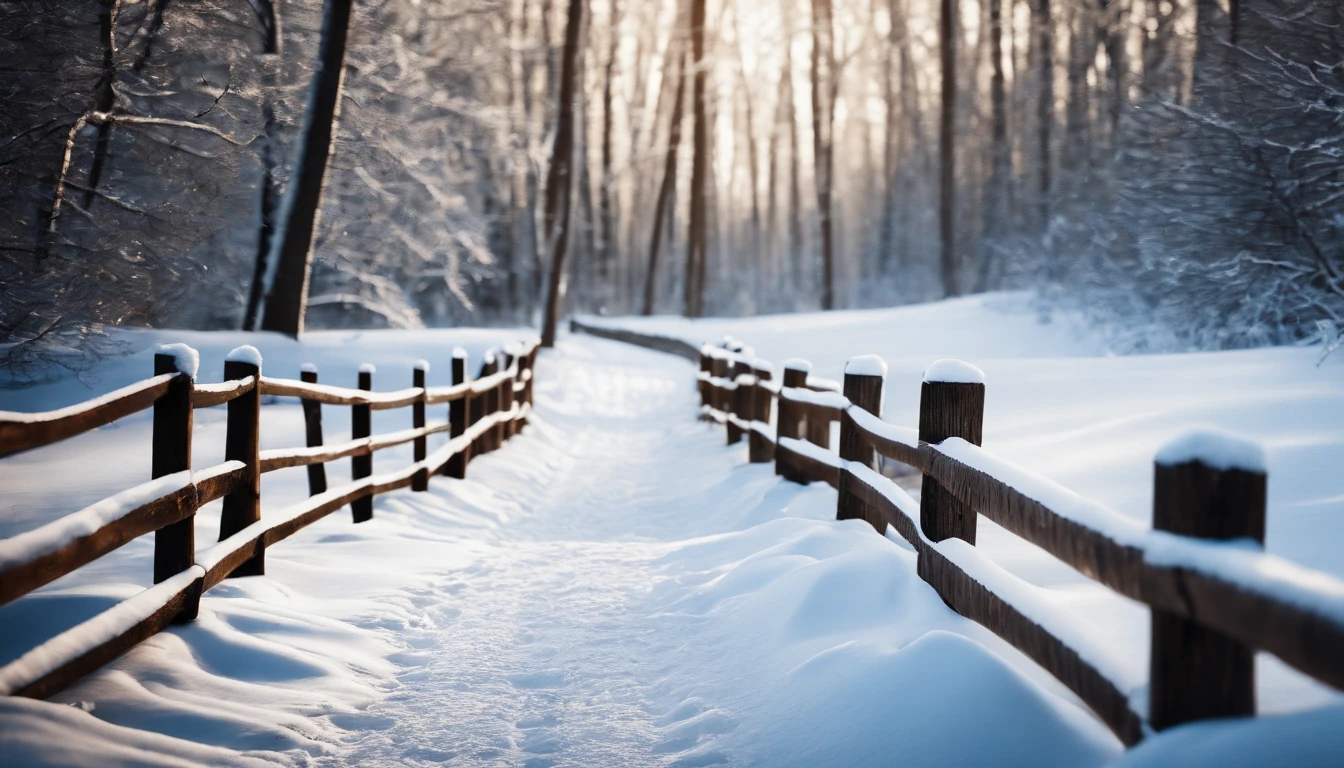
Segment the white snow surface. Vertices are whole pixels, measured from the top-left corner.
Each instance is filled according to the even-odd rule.
[[[539,358],[533,423],[502,449],[472,461],[465,481],[434,477],[429,493],[396,492],[378,498],[374,521],[353,527],[341,509],[268,551],[266,576],[228,580],[204,596],[199,620],[154,637],[48,702],[0,700],[0,753],[12,764],[183,765],[765,765],[778,766],[1219,764],[1329,765],[1344,748],[1344,706],[1335,694],[1300,685],[1261,657],[1260,698],[1275,711],[1318,707],[1246,723],[1224,721],[1168,731],[1126,755],[1108,731],[1058,683],[987,630],[951,612],[916,573],[914,553],[858,521],[834,522],[835,493],[822,484],[803,487],[778,479],[770,465],[748,465],[746,445],[723,446],[723,428],[695,421],[694,365],[667,355],[580,335]],[[1010,360],[991,371],[986,445],[1129,514],[1116,500],[1077,480],[1119,470],[1127,484],[1152,474],[1149,421],[1104,422],[1072,436],[1093,397],[1126,406],[1135,378],[1098,388],[1064,363],[1061,391],[1045,375],[1017,392]],[[12,505],[0,517],[11,532],[148,475],[148,418],[130,418],[54,450],[43,448],[0,461],[0,484]],[[1039,550],[1003,547],[1006,536],[982,519],[978,552],[1033,586],[1042,610],[1080,623],[1073,630],[1128,672],[1146,669],[1147,612],[1095,589],[1067,568],[1042,565]],[[146,536],[0,611],[0,656],[2,664],[149,585],[153,538]],[[431,335],[447,331],[330,335],[302,345],[261,335],[274,375],[288,376],[300,353],[344,381],[365,360],[405,371]],[[888,377],[888,420],[913,427],[922,360],[882,351],[896,374]],[[264,405],[262,449],[303,446],[303,418],[297,400]],[[264,518],[308,497],[304,470],[296,467],[263,477]],[[920,343],[941,333],[938,308],[923,308],[896,324],[888,311],[873,336]],[[223,418],[197,413],[196,462],[204,467],[223,454]],[[1334,457],[1328,420],[1338,383],[1312,401],[1312,449]],[[1012,316],[966,337],[1012,349],[1036,324]],[[34,411],[82,399],[69,384],[19,394]],[[848,354],[819,330],[808,353],[838,374]],[[375,455],[375,474],[397,473],[411,463],[409,443]],[[102,392],[147,374],[139,356],[124,369],[108,366]],[[375,435],[409,427],[409,409],[373,412]],[[329,441],[346,439],[349,408],[322,407]],[[218,501],[197,516],[199,546],[209,549],[217,531]],[[80,468],[56,495],[35,469]],[[1340,495],[1324,471],[1314,484],[1290,493]],[[1311,369],[1293,372],[1295,398],[1309,397]],[[332,487],[348,481],[348,460],[327,465]],[[1310,350],[1289,350],[1270,363],[1315,360]],[[1150,395],[1146,405],[1168,419],[1175,405]],[[1289,440],[1281,437],[1269,454],[1273,473]],[[743,331],[769,359],[783,359],[772,346]],[[1253,402],[1261,410],[1279,407],[1260,387]],[[1142,454],[1142,474],[1125,469],[1128,453]],[[478,350],[509,336],[482,330]],[[1061,329],[1052,325],[1035,341],[1048,348]],[[1223,404],[1205,388],[1188,403]],[[1275,485],[1271,480],[1271,549],[1275,536]],[[209,333],[196,336],[211,366]],[[836,312],[810,316],[823,329]],[[1280,407],[1274,428],[1291,426]],[[1027,393],[1048,399],[1034,411]],[[1088,366],[1128,362],[1097,357]],[[1222,369],[1204,381],[1229,381]]]
[[[226,361],[243,363],[255,366],[259,368],[262,367],[263,359],[261,352],[254,346],[248,344],[244,344],[237,347],[230,351],[226,357]]]
[[[723,319],[665,317],[592,319],[597,323],[695,341],[730,333],[749,342],[767,359],[808,358],[819,375],[838,375],[851,356],[876,352],[888,363],[882,419],[895,426],[917,429],[922,372],[936,359],[955,358],[973,362],[988,378],[982,455],[1019,468],[1038,493],[1064,494],[1042,502],[1081,517],[1100,516],[1117,536],[1146,533],[1151,521],[1154,456],[1162,446],[1192,429],[1209,426],[1244,436],[1264,446],[1268,478],[1266,551],[1311,572],[1344,578],[1344,429],[1344,360],[1329,358],[1318,367],[1319,350],[1305,346],[1207,353],[1112,356],[1098,337],[1068,316],[1041,314],[1027,294],[997,293],[898,308]],[[1137,676],[1147,678],[1149,610],[1118,596],[981,516],[976,546],[1007,571],[1038,587]],[[1261,713],[1280,714],[1342,704],[1344,697],[1265,654],[1257,655],[1257,696]],[[905,489],[918,493],[919,475],[906,473],[897,478]],[[884,469],[896,473],[905,469],[890,461]]]
[[[985,373],[979,368],[969,363],[955,359],[941,359],[934,362],[924,371],[923,382],[985,384]]]
[[[1256,441],[1222,430],[1204,427],[1193,429],[1175,438],[1159,449],[1155,457],[1155,462],[1162,465],[1175,465],[1198,460],[1211,468],[1221,470],[1239,469],[1247,472],[1263,473],[1268,471],[1265,449]]]
[[[195,378],[199,369],[199,352],[188,345],[180,343],[166,343],[155,346],[155,354],[174,356],[176,371],[187,373],[190,377]]]
[[[368,374],[372,375],[377,373],[377,369],[376,365],[369,363],[364,363],[359,366],[358,372],[362,374]]]
[[[318,373],[318,367],[315,363],[308,362],[301,364],[300,369],[301,373]]]
[[[844,373],[859,376],[870,376],[885,377],[888,369],[886,363],[880,356],[871,354],[852,357],[845,362]]]
[[[786,359],[783,364],[784,370],[790,370],[808,372],[812,371],[812,364],[807,360],[795,357]]]
[[[413,369],[428,372],[431,367],[430,362],[422,358],[416,360],[413,364]]]

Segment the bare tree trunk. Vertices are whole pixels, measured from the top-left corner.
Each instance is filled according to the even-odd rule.
[[[984,239],[985,243],[981,250],[977,291],[988,291],[996,257],[997,238],[1004,231],[1008,212],[1009,178],[1012,172],[1007,133],[1006,98],[1002,42],[1002,0],[989,0],[989,36],[991,67],[990,96],[991,108],[991,170],[988,188],[989,201],[986,207],[987,225]]]
[[[578,57],[583,18],[583,0],[570,0],[561,68],[557,121],[552,156],[545,189],[544,218],[545,241],[552,256],[542,335],[542,346],[554,347],[557,329],[559,304],[564,285],[564,260],[570,237],[570,205],[573,183],[572,172],[575,132],[575,103],[577,99]]]
[[[1146,0],[1146,27],[1142,47],[1143,69],[1141,83],[1144,96],[1171,95],[1176,84],[1171,58],[1176,32],[1176,21],[1181,3],[1171,0]]]
[[[319,218],[325,175],[337,129],[346,47],[352,0],[327,0],[318,52],[319,60],[312,84],[309,109],[299,147],[299,154],[286,196],[280,239],[268,261],[272,277],[266,281],[268,285],[261,322],[262,329],[284,333],[296,338],[302,332],[307,296],[311,249]]]
[[[733,16],[737,48],[741,90],[746,122],[745,128],[750,190],[751,220],[751,270],[759,285],[764,265],[761,258],[761,237],[762,225],[759,198],[759,173],[753,105],[751,90],[746,78],[745,63],[742,47],[742,31],[736,5]]]
[[[599,184],[599,205],[600,237],[597,258],[596,279],[604,296],[609,295],[617,252],[618,235],[613,202],[613,147],[612,143],[613,123],[613,82],[618,55],[619,31],[620,18],[618,0],[611,0],[608,56],[605,64],[602,100],[603,104],[603,114],[601,148],[601,170]]]
[[[278,127],[270,94],[274,91],[279,63],[279,26],[273,3],[268,0],[253,0],[252,5],[262,26],[263,36],[263,89],[265,102],[263,108],[264,126],[259,149],[262,170],[258,185],[258,208],[259,224],[253,278],[241,329],[251,331],[258,330],[265,290],[265,282],[275,229],[280,192],[277,177],[276,136]],[[156,10],[156,20],[161,24],[158,15],[168,0],[162,0]]]
[[[1038,165],[1037,170],[1038,178],[1037,223],[1043,233],[1049,223],[1052,169],[1051,156],[1051,140],[1054,106],[1054,74],[1053,37],[1051,0],[1036,0],[1034,8],[1035,44],[1037,49],[1039,90],[1037,108]]]
[[[942,84],[939,152],[940,156],[940,223],[942,280],[945,296],[958,295],[955,207],[956,203],[955,129],[956,109],[956,0],[941,0],[940,25],[940,49]]]
[[[898,143],[901,130],[899,124],[900,108],[897,87],[898,52],[904,35],[901,21],[904,11],[899,0],[889,0],[888,7],[889,23],[887,43],[884,53],[884,101],[885,111],[883,155],[883,196],[879,250],[880,254],[880,267],[883,272],[890,274],[895,261],[894,246],[896,219],[895,213],[898,183],[896,176]]]
[[[710,180],[709,151],[709,124],[706,110],[707,70],[705,48],[706,0],[691,0],[690,28],[692,48],[693,84],[693,148],[690,209],[688,227],[688,250],[684,313],[688,318],[702,315],[704,265],[708,256],[708,210],[707,187]]]
[[[785,70],[784,79],[787,86],[786,104],[790,146],[790,169],[788,217],[789,254],[793,275],[793,295],[795,304],[803,283],[804,269],[803,261],[804,237],[802,222],[801,171],[801,155],[792,64],[792,44],[793,32],[791,24],[788,30],[789,43],[786,49]]]
[[[655,292],[658,260],[663,238],[664,222],[673,215],[670,209],[673,195],[675,191],[679,148],[682,130],[685,74],[681,56],[675,66],[668,60],[668,74],[664,77],[676,77],[677,83],[669,126],[669,135],[662,181],[654,208],[654,216],[652,232],[650,237],[648,266],[644,284],[642,313],[647,316],[653,314],[655,303]]]
[[[818,206],[819,230],[822,260],[822,276],[821,309],[826,310],[834,309],[834,251],[832,225],[832,143],[834,87],[833,79],[834,67],[833,34],[831,16],[831,0],[812,0],[812,29],[811,84],[814,161],[814,177]]]

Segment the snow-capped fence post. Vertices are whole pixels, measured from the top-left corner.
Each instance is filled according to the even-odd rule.
[[[371,407],[367,404],[351,406],[351,439],[362,439],[371,437]],[[360,523],[371,519],[373,515],[373,500],[371,494],[354,499],[351,503],[353,523]],[[363,455],[351,456],[351,472],[352,480],[357,481],[372,475],[373,454],[370,452]],[[372,376],[376,369],[372,364],[364,364],[359,369],[357,387],[364,391],[372,391]]]
[[[495,389],[496,411],[500,413],[507,412],[512,402],[512,385],[514,378],[506,377]],[[494,428],[494,444],[495,448],[501,447],[508,437],[510,424],[504,421],[499,421]],[[500,371],[507,371],[512,364],[514,357],[506,348],[500,352]]]
[[[712,359],[710,355],[711,346],[707,343],[701,346],[699,352],[699,372],[704,375],[697,378],[697,385],[700,401],[702,407],[711,405],[712,391],[707,378],[711,374],[712,366]]]
[[[196,373],[195,352],[184,345],[170,345],[154,355],[154,375],[179,374],[165,394],[153,404],[153,414],[151,472],[154,479],[190,469],[193,426],[192,392]],[[154,583],[159,583],[190,567],[195,562],[194,511],[187,518],[154,531]],[[195,610],[182,617],[187,620],[195,618]]]
[[[450,439],[457,439],[461,437],[469,425],[469,417],[471,396],[469,392],[462,397],[449,403]],[[443,472],[446,476],[461,479],[466,478],[466,469],[470,453],[470,446],[463,447],[444,464]],[[453,351],[451,366],[451,382],[454,387],[466,383],[466,370],[467,352],[458,346]]]
[[[938,360],[925,371],[921,392],[918,433],[918,440],[935,445],[950,437],[960,437],[979,447],[982,440],[985,388],[983,371],[959,360]],[[922,480],[920,508],[920,525],[926,537],[935,542],[953,538],[976,543],[976,511],[958,500],[927,473]]]
[[[769,363],[757,358],[752,364],[752,371],[757,382],[752,389],[752,403],[750,413],[750,421],[768,425],[770,421],[772,400],[773,394],[765,383],[772,379],[773,372]],[[774,460],[774,445],[767,436],[759,433],[755,428],[748,433],[749,451],[749,461],[753,463],[766,463]]]
[[[711,361],[711,376],[720,380],[726,377],[728,360],[725,352],[718,350]],[[726,411],[725,392],[722,388],[716,386],[711,388],[711,405],[716,411]]]
[[[851,358],[844,367],[843,394],[850,404],[841,414],[839,453],[841,459],[862,463],[871,468],[875,467],[875,453],[851,414],[851,408],[860,408],[876,417],[881,418],[884,385],[887,368],[885,362],[875,354]],[[871,514],[868,506],[853,494],[849,488],[850,472],[846,465],[840,472],[837,502],[837,520],[854,519],[866,519],[881,533],[885,533],[885,522],[879,521],[877,514]]]
[[[485,418],[495,413],[497,409],[496,400],[498,392],[498,388],[492,388],[481,394],[479,399],[480,411],[480,418]],[[478,377],[484,379],[499,371],[496,350],[492,348],[486,352]],[[477,439],[477,446],[474,452],[483,454],[495,450],[492,442],[493,430],[485,430]],[[478,419],[472,419],[474,423]]]
[[[241,487],[224,497],[220,521],[220,541],[224,540],[260,520],[261,505],[260,490],[261,472],[259,450],[259,439],[261,412],[261,377],[262,357],[254,347],[244,345],[228,353],[224,367],[224,379],[238,380],[253,376],[256,383],[250,391],[228,402],[226,420],[225,461],[242,461],[246,468],[245,478]],[[259,549],[256,555],[236,568],[231,575],[236,576],[264,575],[264,550]]]
[[[304,398],[301,403],[305,421],[306,445],[311,448],[320,446],[324,443],[321,419],[321,404],[316,400]],[[307,466],[307,472],[310,496],[314,496],[325,492],[328,487],[324,463],[318,462]],[[300,378],[303,383],[318,384],[318,370],[314,364],[308,363],[301,368]]]
[[[740,419],[749,419],[751,391],[752,388],[740,383],[739,378],[745,374],[750,373],[750,367],[744,358],[738,355],[733,362],[730,371],[730,376],[738,387],[729,394],[729,409],[732,414]],[[730,420],[726,422],[727,444],[732,445],[742,440],[744,432],[737,424]]]
[[[1252,441],[1208,431],[1195,431],[1173,441],[1160,450],[1155,458],[1153,528],[1184,536],[1218,540],[1249,539],[1263,546],[1265,531],[1267,479],[1263,450]],[[1159,730],[1200,719],[1255,715],[1254,653],[1251,648],[1217,631],[1153,607],[1151,621],[1149,716],[1152,726]]]
[[[801,424],[802,418],[796,404],[782,396],[782,390],[777,409],[777,438],[801,438]],[[794,388],[799,389],[806,387],[806,380],[812,366],[807,360],[791,359],[785,362],[782,385],[786,389]],[[775,459],[775,469],[777,474],[793,481],[802,481],[791,462],[792,453],[787,450],[780,450],[777,445]]]
[[[412,405],[412,426],[416,429],[423,429],[426,425],[427,393],[426,382],[429,363],[422,359],[414,363],[412,386],[421,390],[419,397]],[[429,471],[423,467],[412,476],[412,490],[419,492],[427,491],[429,486]],[[427,436],[421,434],[413,442],[413,460],[418,463],[425,460],[427,456]]]

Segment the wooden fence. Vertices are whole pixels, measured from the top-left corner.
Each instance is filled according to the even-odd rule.
[[[837,519],[865,519],[881,534],[892,528],[918,552],[918,572],[953,610],[980,623],[1033,659],[1078,695],[1127,744],[1133,745],[1153,731],[1204,718],[1254,715],[1254,651],[1265,651],[1312,678],[1344,691],[1344,582],[1263,552],[1267,479],[1255,445],[1220,445],[1233,460],[1207,462],[1198,446],[1176,444],[1160,452],[1155,463],[1154,517],[1150,529],[980,449],[985,384],[973,367],[947,360],[925,372],[917,428],[895,426],[880,420],[886,367],[875,357],[851,359],[841,385],[811,377],[807,361],[789,360],[778,383],[770,363],[752,358],[734,341],[695,350],[681,341],[575,323],[574,329],[669,352],[698,361],[701,418],[725,424],[729,444],[748,438],[750,462],[773,462],[777,473],[796,482],[824,481],[838,490]],[[975,549],[977,513],[1051,554],[1084,575],[1152,609],[1148,699],[1130,696],[1135,686],[1121,686],[1105,652],[1072,629],[1069,617],[1038,601],[1018,581]],[[876,470],[877,455],[908,465],[923,474],[919,502]],[[838,452],[829,450],[830,424],[840,422]]]
[[[195,383],[195,352],[179,344],[155,356],[153,377],[84,403],[45,413],[0,412],[0,457],[61,441],[152,406],[152,480],[33,530],[0,541],[0,605],[6,604],[148,533],[154,532],[154,585],[35,648],[0,669],[0,694],[47,698],[175,622],[194,620],[202,593],[229,577],[264,573],[266,549],[347,504],[356,523],[371,519],[373,496],[397,489],[427,490],[431,474],[463,478],[471,457],[497,448],[524,425],[531,411],[536,342],[489,352],[476,380],[467,379],[465,351],[452,354],[452,386],[426,387],[427,362],[416,363],[409,388],[391,392],[372,392],[373,367],[361,367],[357,390],[318,384],[316,369],[305,365],[300,381],[263,377],[260,356],[248,346],[229,354],[221,384]],[[306,428],[306,448],[259,451],[263,394],[301,398]],[[227,405],[224,463],[193,470],[191,456],[194,410]],[[299,466],[307,467],[310,498],[261,519],[261,474]],[[219,543],[197,550],[194,514],[202,505],[223,498]],[[334,444],[324,443],[321,421],[322,404],[351,407],[352,440]],[[373,476],[371,455],[378,450],[413,442],[413,463],[399,471]],[[401,408],[411,410],[411,428],[387,434],[371,435],[371,411]],[[324,463],[350,457],[353,482],[328,489]],[[428,436],[447,432],[450,440],[432,454],[427,450]],[[429,406],[448,405],[448,420],[427,422]]]

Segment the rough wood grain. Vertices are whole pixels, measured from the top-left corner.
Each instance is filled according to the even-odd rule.
[[[321,402],[305,397],[301,402],[305,423],[305,434],[306,446],[310,448],[320,447],[324,444],[321,414]],[[315,462],[308,465],[307,474],[310,496],[314,496],[325,492],[328,486],[324,462]],[[314,370],[301,371],[301,378],[304,383],[313,384],[318,383],[318,372]],[[264,473],[270,470],[264,463],[260,471]]]
[[[244,483],[236,490],[224,497],[221,515],[219,540],[224,540],[261,519],[260,479],[261,473],[259,450],[261,415],[261,390],[255,388],[228,403],[225,459],[242,461],[247,470]],[[229,379],[260,378],[261,372],[258,366],[246,362],[229,360],[224,365],[224,378]],[[237,576],[263,575],[265,570],[264,552],[240,566],[233,573]]]

